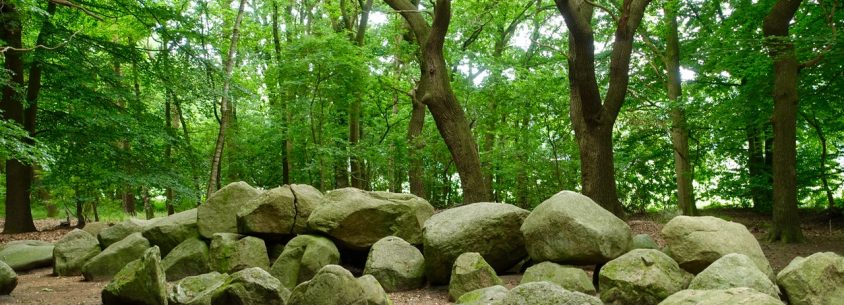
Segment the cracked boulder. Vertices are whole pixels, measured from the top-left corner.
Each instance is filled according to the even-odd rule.
[[[529,212],[513,205],[501,203],[474,203],[442,211],[433,216],[425,223],[423,252],[425,260],[426,275],[429,281],[434,284],[448,284],[452,266],[457,257],[466,252],[478,252],[498,272],[505,272],[527,256],[523,236],[519,229]]]
[[[661,230],[666,243],[664,251],[684,269],[692,273],[697,274],[714,262],[727,254],[734,253],[744,254],[752,260],[761,271],[767,275],[769,279],[775,279],[773,271],[757,240],[747,229],[744,225],[709,216],[692,217],[688,216],[677,216],[668,222]]]
[[[355,250],[366,250],[379,240],[388,236],[397,236],[413,244],[422,244],[422,229],[425,222],[434,212],[434,208],[426,200],[411,194],[380,192],[369,192],[354,188],[344,188],[328,192],[325,196],[325,203],[312,212],[308,220],[309,227],[316,231],[325,233],[339,241],[343,246]]]
[[[237,215],[240,209],[259,196],[263,192],[242,181],[229,184],[210,195],[206,202],[200,205],[197,209],[197,222],[198,230],[201,236],[207,239],[212,239],[215,233],[237,233]]]
[[[308,185],[285,185],[264,192],[250,202],[238,212],[237,217],[238,231],[243,234],[260,236],[272,238],[280,238],[306,232],[308,218],[313,210],[322,200],[322,195],[319,191]]]
[[[564,264],[584,265],[605,263],[623,254],[629,250],[632,233],[631,228],[622,220],[603,208],[588,197],[576,192],[562,191],[549,198],[536,207],[525,220],[520,229],[524,236],[526,249],[532,260],[537,262],[548,261]]]
[[[53,252],[54,264],[54,274],[60,276],[66,276],[81,275],[82,268],[87,261],[101,252],[100,246],[96,238],[87,232],[79,229],[75,229],[68,233],[59,240],[56,244]]]
[[[296,285],[309,280],[320,270],[325,266],[339,264],[340,256],[339,251],[332,241],[324,237],[309,235],[299,235],[288,242],[282,253],[273,264],[270,273],[281,281],[281,284],[289,289],[293,289]]]

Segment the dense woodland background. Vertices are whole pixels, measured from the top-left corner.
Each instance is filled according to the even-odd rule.
[[[800,241],[797,207],[841,212],[844,133],[844,51],[839,31],[844,25],[844,1],[744,0],[715,1],[687,0],[474,0],[413,2],[406,0],[226,0],[2,0],[2,119],[0,123],[0,152],[7,233],[33,230],[32,216],[99,218],[101,214],[153,215],[193,208],[222,185],[241,180],[265,188],[291,183],[311,184],[323,191],[344,187],[415,193],[441,208],[477,201],[498,201],[531,208],[561,190],[579,190],[618,215],[651,211],[693,214],[696,208],[727,206],[751,208],[774,217],[773,239]]]

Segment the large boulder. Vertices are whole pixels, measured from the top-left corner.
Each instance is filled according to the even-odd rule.
[[[423,240],[424,245],[423,250],[426,267],[426,275],[429,281],[434,284],[443,284],[448,283],[452,265],[458,256],[467,252],[478,252],[498,272],[504,272],[522,260],[526,255],[524,240],[519,228],[530,212],[509,204],[497,203],[474,203],[443,211],[431,217],[425,224]]]
[[[708,216],[693,217],[689,216],[677,216],[667,223],[661,230],[666,243],[664,251],[670,256],[684,269],[695,274],[699,273],[712,263],[725,255],[732,253],[744,254],[754,261],[757,267],[771,279],[774,279],[774,274],[756,238],[741,224],[723,220],[719,218]]]
[[[209,251],[208,246],[205,242],[198,238],[191,238],[184,241],[172,250],[162,261],[162,265],[165,270],[167,281],[175,281],[187,277],[207,273],[211,271],[210,266]]]
[[[299,235],[288,242],[282,253],[273,264],[270,273],[280,280],[281,284],[288,289],[293,289],[297,285],[310,279],[325,266],[339,264],[340,258],[339,251],[332,241],[324,237],[309,235]]]
[[[13,269],[2,261],[0,261],[0,295],[7,295],[11,293],[15,289],[17,285],[17,275]]]
[[[409,243],[398,237],[390,236],[380,240],[373,245],[368,255],[364,270],[364,274],[369,274],[375,277],[387,292],[391,292],[409,290],[420,288],[425,285],[425,266],[424,257],[418,249]]]
[[[303,234],[311,232],[308,226],[308,220],[311,213],[324,204],[324,196],[320,191],[312,186],[304,184],[290,184],[290,189],[295,198],[295,201],[297,213],[297,218],[294,224],[294,234]]]
[[[364,295],[368,305],[392,305],[392,303],[385,291],[377,279],[376,279],[371,275],[364,275],[356,279],[364,292]]]
[[[844,304],[844,257],[832,252],[814,253],[806,258],[798,257],[791,261],[777,276],[777,282],[792,305]]]
[[[752,288],[756,290],[770,295],[779,299],[779,288],[763,273],[758,268],[750,258],[742,254],[732,253],[724,256],[711,264],[696,276],[691,282],[688,288],[695,290],[717,290],[744,287]]]
[[[160,262],[160,249],[155,246],[146,250],[140,259],[132,261],[117,273],[114,278],[102,291],[102,301],[103,305],[122,305],[126,304],[141,305],[167,305],[167,288],[165,274]]]
[[[53,262],[53,254],[54,246],[50,243],[39,241],[23,240],[25,241],[15,241],[7,243],[0,248],[0,260],[17,272],[30,270],[38,268],[51,266]]]
[[[454,262],[450,280],[448,292],[450,300],[454,301],[461,297],[465,293],[479,289],[503,284],[502,280],[498,277],[495,271],[484,259],[479,253],[473,252],[461,254]]]
[[[329,265],[322,268],[312,279],[301,284],[295,287],[290,296],[287,305],[333,305],[337,304],[352,305],[368,305],[368,301],[364,289],[356,278],[347,270],[337,265]]]
[[[216,272],[212,272],[195,276],[190,276],[180,280],[170,287],[168,294],[169,305],[210,305],[215,292],[223,289],[228,283],[230,279],[229,275]]]
[[[81,275],[82,268],[86,262],[101,252],[100,246],[96,237],[85,231],[79,229],[75,229],[68,233],[57,242],[53,251],[54,265],[53,274],[60,276],[70,276]]]
[[[264,192],[251,201],[237,213],[237,219],[238,231],[243,234],[252,235],[257,235],[276,238],[294,234],[295,221],[307,221],[298,218],[297,209],[294,196],[289,186],[285,185]]]
[[[599,298],[579,292],[574,292],[566,290],[550,282],[529,282],[531,283],[522,284],[514,288],[507,293],[496,305],[604,305]]]
[[[117,242],[134,233],[138,233],[142,232],[146,226],[159,219],[151,220],[144,220],[131,218],[122,222],[102,230],[97,235],[101,248],[105,249],[112,244]]]
[[[521,280],[521,284],[532,282],[537,282],[546,281],[556,284],[569,291],[576,291],[588,294],[596,294],[596,289],[592,282],[592,280],[584,270],[576,267],[564,266],[551,262],[544,262],[528,267]]]
[[[162,218],[147,225],[143,230],[143,236],[149,240],[152,245],[160,246],[162,255],[166,256],[170,251],[184,241],[190,238],[195,238],[199,236],[197,229],[197,209],[191,209]]]
[[[259,196],[262,192],[242,181],[229,184],[210,195],[206,201],[197,208],[197,224],[199,233],[205,238],[211,239],[215,233],[237,233],[237,214],[242,207]]]
[[[655,305],[676,292],[687,288],[692,278],[691,274],[680,268],[676,262],[660,251],[651,249],[635,249],[607,263],[599,272],[599,286],[601,290],[601,300],[609,304],[628,304]]]
[[[561,263],[580,265],[604,263],[623,254],[629,249],[632,231],[626,223],[585,196],[576,192],[562,191],[543,202],[532,211],[521,227],[521,231],[524,235],[525,245],[532,260],[539,262],[546,261]]]
[[[141,233],[135,233],[128,236],[122,240],[113,244],[89,260],[82,268],[82,273],[85,279],[89,281],[102,281],[109,280],[126,265],[142,256],[146,250],[151,247],[149,241],[142,236]]]
[[[289,290],[280,286],[280,282],[264,270],[257,267],[251,267],[232,274],[227,284],[214,292],[211,303],[213,305],[230,305],[234,304],[245,305],[284,305],[289,295]]]
[[[379,240],[387,236],[397,236],[413,244],[421,244],[423,223],[435,212],[433,206],[423,199],[411,194],[406,194],[382,192],[369,192],[353,188],[344,188],[328,192],[325,197],[325,203],[312,212],[308,220],[309,227],[316,231],[325,233],[336,239],[345,247],[356,250],[366,250]]]
[[[99,233],[105,229],[110,227],[109,223],[103,222],[89,222],[85,224],[85,226],[81,229],[93,236],[97,236]]]
[[[506,296],[508,291],[507,288],[501,285],[494,285],[496,286],[487,287],[471,291],[464,294],[459,298],[457,299],[456,304],[467,305],[484,305],[495,304]]]
[[[233,273],[247,268],[258,267],[269,271],[269,258],[265,243],[262,239],[254,237],[230,233],[215,233],[210,248],[210,256],[211,270],[223,273]]]
[[[785,305],[783,302],[769,295],[750,288],[743,287],[739,288],[733,288],[725,290],[682,290],[670,296],[658,305],[754,305]]]

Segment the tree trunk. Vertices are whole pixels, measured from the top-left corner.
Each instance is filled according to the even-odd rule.
[[[675,169],[678,205],[683,215],[693,216],[697,213],[693,195],[693,171],[690,160],[689,147],[689,132],[682,100],[680,102],[681,90],[680,65],[680,52],[677,20],[677,12],[680,1],[674,0],[666,4],[664,11],[667,25],[666,38],[667,46],[665,62],[667,71],[667,88],[670,105],[670,116],[672,121],[671,132],[671,139],[674,149]]]
[[[412,92],[411,97],[412,109],[407,138],[408,144],[409,169],[408,173],[410,192],[415,195],[422,198],[427,198],[424,180],[424,165],[421,153],[425,146],[425,142],[422,133],[424,125],[426,110],[425,106],[418,100],[416,92]]]
[[[598,86],[595,68],[594,34],[592,27],[592,17],[594,8],[588,2],[581,0],[556,0],[556,6],[562,15],[569,30],[569,55],[568,60],[570,95],[570,113],[580,153],[581,177],[584,194],[615,215],[624,216],[624,210],[618,198],[614,176],[614,163],[612,141],[612,130],[624,101],[629,81],[629,71],[634,35],[642,19],[645,9],[651,0],[624,0],[622,6],[610,58],[609,85],[603,101]]]
[[[799,242],[803,240],[798,210],[796,174],[796,121],[798,110],[797,86],[799,66],[793,44],[788,37],[789,25],[801,3],[801,0],[778,0],[764,20],[763,27],[765,38],[765,44],[768,49],[769,55],[774,60],[774,109],[772,121],[774,126],[773,165],[774,198],[773,205],[773,226],[768,236],[771,241],[781,241],[787,243]]]
[[[274,97],[276,104],[280,106],[283,115],[281,135],[283,141],[281,149],[282,175],[282,185],[290,184],[290,165],[289,156],[292,145],[290,140],[288,131],[290,119],[289,112],[287,108],[288,101],[281,96],[278,75],[276,75],[276,78],[272,85],[275,88]],[[278,4],[275,0],[273,3],[272,26],[273,41],[275,65],[278,66],[281,62],[281,42],[279,30],[279,11]]]
[[[464,204],[489,200],[489,186],[485,184],[481,168],[477,146],[464,112],[457,100],[451,87],[449,75],[450,71],[446,66],[445,59],[443,55],[443,47],[451,16],[451,0],[437,0],[434,10],[434,16],[430,27],[416,7],[406,0],[386,0],[387,4],[400,13],[408,23],[413,31],[422,49],[422,60],[420,64],[421,78],[425,80],[425,86],[420,88],[424,92],[420,101],[428,107],[437,126],[439,132],[450,152],[460,177]]]
[[[32,218],[30,196],[32,181],[31,167],[18,160],[12,159],[5,161],[6,177],[6,191],[5,206],[6,220],[3,233],[11,233],[32,232],[36,231]],[[3,87],[2,109],[4,120],[24,126],[24,109],[20,94],[16,93],[16,88],[24,86],[24,82],[22,52],[9,49],[5,53],[4,68],[11,73],[8,85]],[[15,48],[22,48],[22,26],[20,16],[15,6],[10,3],[5,3],[0,9],[0,16],[2,24],[0,28],[0,38],[9,46]]]
[[[366,189],[365,182],[364,163],[361,159],[358,153],[357,148],[361,135],[361,102],[362,98],[358,96],[351,102],[349,113],[349,143],[351,151],[350,157],[351,177],[351,182],[353,187],[361,189]],[[365,35],[373,0],[366,0],[362,5],[360,19],[355,37],[356,46],[363,47],[365,43]]]
[[[748,170],[750,185],[749,190],[754,210],[758,212],[766,211],[770,206],[770,196],[766,195],[771,191],[768,187],[765,166],[766,167],[764,141],[761,135],[761,131],[756,124],[749,124],[746,129],[746,134],[748,145]]]
[[[232,28],[231,41],[227,56],[225,62],[225,70],[223,90],[220,105],[221,119],[213,156],[211,162],[211,170],[205,198],[207,199],[214,192],[218,189],[221,161],[226,140],[226,130],[231,114],[229,107],[229,97],[231,82],[231,76],[240,33],[239,28],[241,23],[246,2],[246,0],[240,0],[237,16],[234,24]]]
[[[175,120],[172,109],[172,103],[171,99],[172,95],[166,94],[164,111],[165,119],[165,128],[167,136],[165,151],[165,161],[169,169],[173,167],[172,152],[173,140],[175,137],[175,132],[173,129],[173,121]],[[168,186],[165,189],[165,204],[168,215],[172,215],[174,212],[173,203],[175,195],[172,187]]]
[[[822,183],[822,187],[826,195],[827,203],[827,210],[830,215],[834,214],[835,202],[833,192],[829,184],[826,166],[828,158],[828,148],[827,139],[823,130],[823,123],[815,117],[803,116],[809,124],[815,131],[821,146],[821,156],[819,162],[820,179]]]

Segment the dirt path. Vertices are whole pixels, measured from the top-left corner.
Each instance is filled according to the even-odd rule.
[[[829,251],[844,254],[844,220],[838,219],[834,221],[809,217],[804,220],[803,230],[807,239],[805,243],[790,245],[765,242],[764,237],[769,221],[764,217],[752,213],[731,211],[718,213],[724,218],[745,224],[752,233],[760,240],[760,244],[775,271],[782,269],[796,256],[807,256],[813,253]],[[81,277],[55,277],[51,275],[51,269],[45,268],[26,273],[19,274],[19,284],[10,296],[0,296],[0,304],[29,304],[76,305],[100,305],[100,292],[106,283],[83,282]],[[438,286],[418,290],[389,294],[395,305],[436,305],[453,304],[448,301],[447,286]],[[55,241],[71,229],[58,226],[58,221],[41,220],[35,224],[42,232],[13,235],[0,235],[0,244],[13,240],[36,239]],[[636,217],[628,222],[636,235],[642,233],[651,235],[661,245],[665,244],[659,233],[663,225],[646,217]],[[521,275],[503,275],[503,279],[509,288],[518,285]]]

